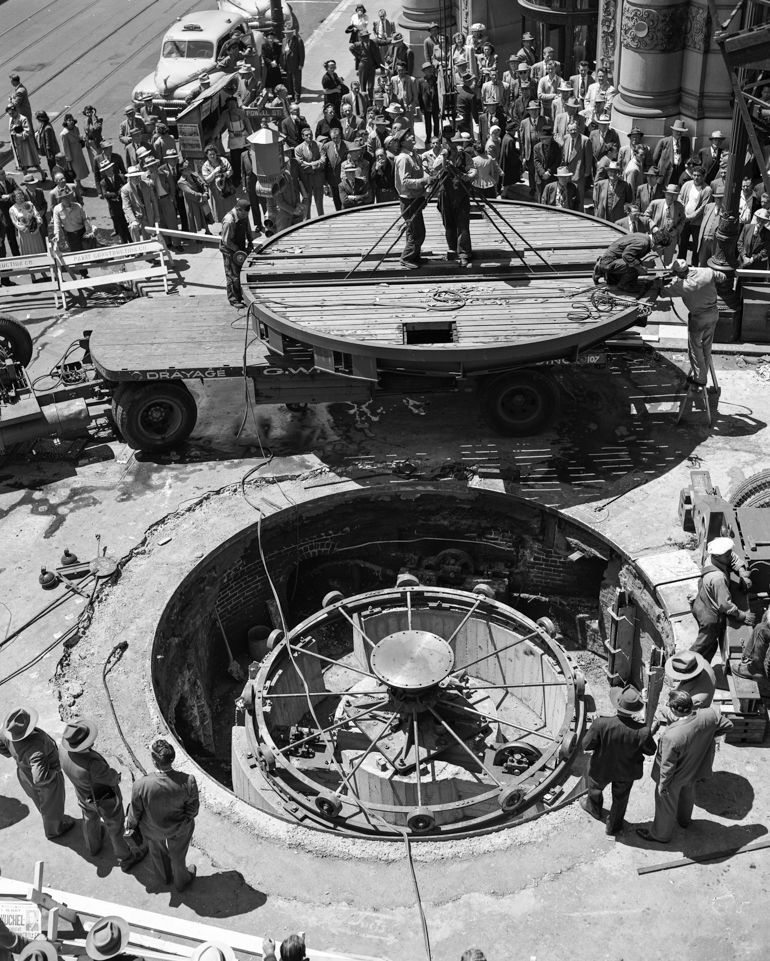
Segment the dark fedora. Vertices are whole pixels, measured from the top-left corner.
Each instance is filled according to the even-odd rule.
[[[633,685],[629,684],[623,688],[613,687],[610,691],[610,699],[618,714],[629,716],[636,714],[643,710],[645,705],[640,693]]]
[[[33,708],[19,707],[9,713],[4,722],[3,729],[6,736],[12,741],[21,741],[31,734],[37,723],[39,715]]]
[[[85,752],[92,746],[98,736],[98,728],[95,721],[85,718],[72,720],[66,727],[62,735],[62,745],[69,751],[75,753]]]

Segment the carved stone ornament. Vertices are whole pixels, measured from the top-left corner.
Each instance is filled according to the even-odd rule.
[[[685,44],[685,29],[688,17],[688,3],[683,3],[676,6],[659,9],[638,7],[627,3],[624,7],[621,26],[622,43],[625,48],[642,51],[671,52],[683,49]]]
[[[602,55],[609,59],[614,59],[616,47],[616,26],[617,4],[616,0],[605,0],[602,7],[601,26]]]
[[[694,5],[691,5],[688,10],[687,20],[685,26],[685,46],[697,52],[703,53],[708,52],[712,31],[712,23],[710,14],[707,8]]]

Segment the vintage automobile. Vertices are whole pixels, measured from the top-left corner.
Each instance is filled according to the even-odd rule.
[[[271,5],[270,0],[218,0],[218,6],[221,11],[238,14],[246,18],[253,29],[264,30],[272,27]],[[281,4],[284,18],[284,29],[299,29],[298,21],[292,7],[286,0],[282,0]]]
[[[201,91],[201,76],[208,75],[210,83],[217,82],[225,73],[217,64],[222,55],[223,46],[239,25],[249,28],[246,17],[232,11],[216,10],[205,10],[181,16],[168,30],[162,40],[160,59],[154,73],[144,78],[133,90],[133,100],[139,104],[148,94],[153,96],[154,103],[164,108],[172,122],[176,113]]]

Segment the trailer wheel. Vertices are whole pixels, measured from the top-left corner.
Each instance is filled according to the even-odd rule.
[[[126,443],[132,448],[152,453],[159,453],[175,448],[185,441],[194,428],[197,418],[197,404],[184,383],[175,382],[160,384],[128,384],[113,397],[113,411],[115,422]]]
[[[551,379],[539,372],[531,370],[520,370],[499,375],[491,378],[482,385],[480,396],[481,414],[486,423],[500,434],[507,436],[527,436],[537,433],[550,423],[559,408],[558,387]]]
[[[770,507],[770,470],[763,470],[746,479],[731,492],[729,500],[734,508],[746,507],[761,508]]]
[[[6,354],[25,367],[29,365],[33,355],[33,343],[31,335],[24,324],[14,317],[7,315],[0,315],[0,353]]]

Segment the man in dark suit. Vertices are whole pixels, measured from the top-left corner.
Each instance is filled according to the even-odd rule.
[[[611,146],[616,146],[619,152],[620,146],[619,135],[610,126],[610,117],[605,114],[596,118],[597,128],[591,131],[589,138],[594,156],[595,162],[598,162],[608,151]]]
[[[302,130],[309,125],[300,112],[300,107],[298,103],[292,103],[289,109],[289,116],[282,120],[280,126],[281,132],[285,138],[286,144],[293,148],[299,145],[302,141]]]
[[[387,62],[391,73],[395,75],[396,69],[396,63],[401,62],[405,63],[407,75],[412,76],[414,68],[414,53],[408,45],[404,42],[403,36],[399,31],[392,36],[392,44],[388,53]]]
[[[539,141],[539,133],[544,124],[540,112],[540,103],[536,100],[532,100],[528,106],[528,116],[523,119],[519,127],[519,144],[521,159],[528,173],[529,191],[530,197],[536,197],[536,176],[534,160],[534,147]]]
[[[474,134],[474,122],[478,125],[479,117],[479,100],[475,92],[473,77],[470,72],[466,72],[462,78],[463,82],[456,95],[456,108],[458,120],[458,131],[469,133],[472,137]]]
[[[702,148],[699,152],[699,164],[704,167],[706,172],[704,180],[706,184],[710,186],[712,182],[716,177],[719,172],[721,156],[723,151],[724,136],[720,130],[714,130],[709,138],[709,145]]]
[[[578,100],[581,109],[583,109],[585,100],[589,87],[594,81],[594,77],[590,70],[590,63],[587,61],[581,61],[578,65],[578,74],[570,76],[569,81],[572,87],[574,97]]]
[[[537,56],[534,45],[535,39],[531,33],[527,32],[522,37],[522,46],[516,54],[518,60],[525,63],[531,68],[537,61]]]
[[[499,162],[503,174],[501,188],[501,198],[510,198],[514,196],[515,185],[520,182],[522,173],[522,163],[516,141],[517,124],[513,121],[508,121],[505,134],[502,139]]]
[[[662,186],[659,181],[659,170],[655,167],[648,167],[645,171],[645,177],[646,183],[641,184],[637,189],[635,201],[643,215],[653,200],[662,199],[664,195]]]
[[[511,118],[520,124],[526,116],[529,103],[537,100],[537,81],[531,78],[528,66],[520,62],[517,69],[517,78],[511,86]]]
[[[342,139],[340,128],[332,127],[330,134],[330,139],[321,146],[322,154],[325,160],[324,174],[326,182],[330,189],[335,210],[342,210],[339,188],[342,174],[342,164],[348,157],[348,146]]]
[[[544,187],[556,177],[556,171],[561,163],[561,146],[553,139],[553,128],[545,125],[540,132],[540,139],[533,149],[533,156],[535,171],[535,177],[538,199],[541,199]]]
[[[738,240],[737,251],[740,258],[742,267],[749,267],[756,265],[758,269],[767,269],[770,262],[770,212],[761,207],[755,214],[755,222],[747,224],[742,230]]]
[[[624,210],[627,215],[617,222],[617,225],[630,233],[645,233],[649,231],[650,221],[641,214],[638,204],[632,202],[624,205]]]
[[[662,186],[671,183],[677,183],[684,170],[685,163],[691,154],[691,142],[687,132],[687,127],[682,120],[677,119],[671,127],[672,135],[658,141],[653,154],[653,165],[657,167],[659,172],[658,181]]]
[[[547,182],[542,192],[541,201],[543,205],[576,211],[580,210],[580,197],[576,186],[572,181],[572,173],[568,167],[559,165],[556,170],[556,180]],[[561,156],[561,150],[558,155]]]
[[[592,723],[583,740],[583,751],[592,754],[586,779],[588,791],[586,796],[580,803],[584,810],[597,820],[602,820],[603,791],[611,783],[612,804],[605,828],[607,836],[622,832],[624,818],[634,781],[642,779],[644,755],[653,756],[657,748],[652,736],[658,725],[652,730],[633,717],[644,710],[645,704],[639,692],[630,684],[622,688],[616,687],[610,688],[610,698],[616,711],[615,717],[599,716]]]
[[[643,169],[646,171],[651,165],[652,151],[647,145],[642,143],[643,133],[639,127],[635,126],[629,132],[628,136],[629,140],[628,144],[622,147],[619,152],[618,161],[621,168],[621,172],[625,173],[626,168],[635,155],[635,148],[641,144],[645,151]]]
[[[384,64],[379,46],[372,41],[368,31],[360,31],[360,38],[357,43],[350,45],[350,51],[358,65],[358,77],[361,90],[367,93],[370,103],[374,98],[374,81],[377,68],[383,68]]]
[[[624,214],[624,206],[633,200],[631,186],[619,176],[619,165],[614,161],[607,166],[607,180],[599,180],[595,183],[593,196],[594,204],[594,216],[601,218],[614,223],[621,219]]]
[[[100,176],[99,187],[102,197],[106,200],[115,231],[121,242],[125,244],[131,243],[131,237],[123,209],[120,191],[126,180],[117,173],[113,160],[109,159],[103,161],[100,166]]]
[[[19,249],[17,241],[16,231],[10,216],[10,209],[14,203],[14,193],[18,185],[13,179],[8,176],[3,166],[0,164],[0,218],[13,256],[19,256]]]
[[[361,91],[361,83],[357,80],[352,80],[350,86],[350,92],[342,97],[341,104],[349,104],[355,117],[365,121],[370,104],[370,100],[366,93]]]
[[[703,267],[708,266],[708,261],[714,254],[716,247],[716,232],[718,228],[722,213],[724,189],[717,187],[715,190],[712,186],[712,200],[704,207],[703,216],[701,224],[698,266]]]

